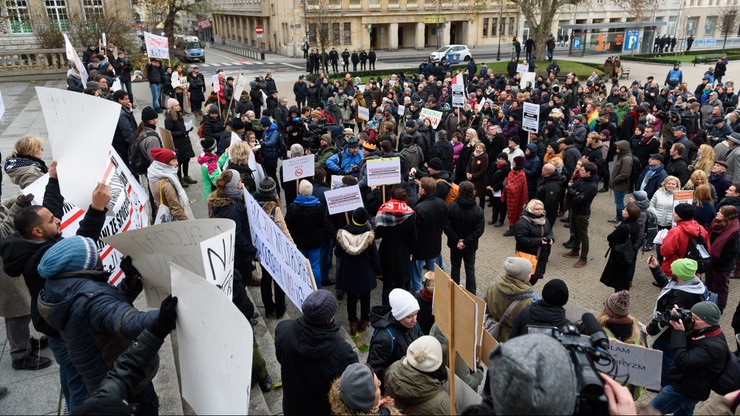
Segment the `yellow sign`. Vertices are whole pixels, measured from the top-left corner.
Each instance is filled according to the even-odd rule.
[[[425,24],[429,24],[444,23],[444,16],[438,15],[425,15],[424,18],[424,22]]]

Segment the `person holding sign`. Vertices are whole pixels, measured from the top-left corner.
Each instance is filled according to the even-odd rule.
[[[288,206],[285,221],[297,247],[310,262],[312,272],[317,288],[321,288],[320,250],[322,243],[320,236],[324,227],[330,227],[321,202],[313,194],[313,186],[308,180],[301,180],[299,184],[299,194],[293,203]]]
[[[161,86],[164,82],[165,73],[161,65],[161,61],[155,58],[151,58],[149,62],[146,66],[146,71],[152,97],[152,108],[160,114],[163,110],[159,107],[159,102],[161,91]]]
[[[147,177],[151,194],[154,198],[157,217],[163,206],[169,209],[171,215],[179,221],[184,221],[195,218],[189,206],[189,199],[176,175],[178,163],[176,153],[170,149],[160,148],[154,148],[149,152],[153,160],[147,171]]]
[[[189,163],[191,158],[195,157],[194,151],[189,136],[189,130],[186,130],[184,119],[183,120],[181,105],[176,99],[171,98],[167,100],[168,111],[165,120],[165,128],[170,131],[177,154],[178,168],[177,176],[182,186],[186,187],[190,184],[198,183],[189,176]]]

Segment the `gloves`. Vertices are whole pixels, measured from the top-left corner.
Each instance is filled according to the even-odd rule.
[[[172,295],[168,295],[162,302],[159,310],[159,314],[155,321],[151,325],[149,329],[152,334],[163,340],[176,326],[176,313],[177,297],[172,297]]]
[[[25,208],[26,207],[31,206],[32,202],[34,198],[34,195],[29,193],[30,194],[24,195],[19,195],[16,199],[16,205],[21,208]]]
[[[124,272],[125,276],[124,283],[130,288],[135,288],[141,276],[140,272],[133,266],[131,256],[125,256],[122,260],[120,264],[120,269]]]

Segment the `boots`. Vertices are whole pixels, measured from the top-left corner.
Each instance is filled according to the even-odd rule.
[[[183,188],[185,188],[189,187],[189,184],[187,182],[186,183],[182,177],[178,177],[180,183]]]
[[[515,228],[511,227],[502,235],[509,237],[507,236],[513,236],[514,234],[514,229]]]
[[[577,250],[569,250],[571,251],[562,254],[562,257],[571,258],[578,258],[579,256],[579,251]]]
[[[366,320],[361,320],[357,328],[358,332],[363,332],[370,326],[370,322]]]
[[[351,322],[350,323],[350,332],[351,336],[356,336],[358,331],[358,321],[353,321]]]
[[[197,181],[193,179],[189,176],[184,176],[182,180],[184,182],[188,184],[196,184],[197,182]]]

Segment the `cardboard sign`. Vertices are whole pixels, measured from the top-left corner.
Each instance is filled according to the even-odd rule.
[[[530,82],[532,86],[534,86],[536,77],[536,73],[534,72],[526,72],[519,74],[521,75],[520,80],[520,88],[525,88],[527,82]]]
[[[109,155],[112,141],[121,111],[121,105],[86,94],[54,88],[36,87],[37,93],[46,124],[52,156],[58,163],[57,168],[61,192],[67,201],[79,207],[87,208],[92,200],[92,191],[102,179],[110,160]],[[84,119],[85,128],[79,128]]]
[[[149,219],[144,206],[148,200],[148,195],[117,154],[111,147],[103,180],[109,188],[111,195],[111,201],[108,206],[110,215],[106,217],[100,236],[101,240],[95,242],[105,270],[110,272],[109,283],[116,286],[124,276],[120,268],[120,262],[123,256],[120,252],[102,241],[105,237],[148,226]],[[62,235],[67,238],[75,235],[84,216],[85,210],[71,203],[65,202],[61,225]],[[49,178],[48,174],[41,177],[23,190],[24,194],[32,193],[34,197],[34,204],[41,205]]]
[[[644,387],[654,390],[660,390],[661,386],[661,370],[662,356],[663,352],[659,350],[655,350],[632,344],[627,344],[610,338],[609,345],[610,352],[617,365],[616,373],[622,376],[620,380],[624,379],[624,376],[629,376],[629,383],[635,385]],[[598,370],[605,371],[609,371],[609,366],[596,364]]]
[[[177,311],[177,324],[178,356],[182,396],[197,414],[247,414],[250,396],[253,347],[253,332],[249,322],[234,304],[212,285],[205,282],[203,278],[170,262],[167,272],[171,277],[172,294],[178,298]],[[207,366],[203,363],[207,358]]]
[[[357,118],[362,119],[367,121],[370,117],[369,110],[367,107],[359,106],[357,108]]]
[[[175,151],[176,150],[174,145],[173,138],[171,132],[163,127],[159,127],[160,134],[160,138],[161,136],[163,146],[168,149]]]
[[[324,195],[325,195],[328,211],[330,215],[345,212],[351,212],[358,208],[364,207],[360,190],[358,185],[355,185],[347,187],[342,187],[330,191],[326,191]]]
[[[67,34],[65,32],[63,35],[65,43],[66,55],[68,60],[74,63],[75,66],[81,75],[83,85],[85,85],[89,76],[85,66],[74,48],[68,38]]]
[[[315,162],[315,154],[310,154],[305,156],[288,159],[282,161],[282,174],[283,182],[291,181],[305,177],[310,177],[314,176]]]
[[[296,307],[300,309],[305,298],[316,289],[314,278],[308,261],[292,242],[280,229],[245,188],[245,200],[253,244],[257,248],[262,266],[267,269],[277,283],[285,292]]]
[[[537,104],[526,102],[523,103],[522,126],[523,130],[534,133],[538,133],[539,127],[540,108]]]
[[[141,273],[148,307],[158,307],[163,299],[171,293],[170,280],[171,282],[169,263],[174,263],[200,276],[207,277],[203,252],[210,247],[218,247],[218,243],[210,242],[201,248],[201,243],[213,238],[235,230],[235,222],[227,219],[200,219],[172,222],[150,226],[146,228],[108,237],[103,240],[123,253],[132,257],[133,264]],[[230,300],[232,287],[230,283],[222,285],[221,288]],[[224,258],[233,258],[226,250],[218,253]],[[233,263],[226,268],[233,269]],[[223,239],[229,239],[228,234]],[[219,276],[216,272],[212,276]],[[218,279],[214,277],[210,282]]]
[[[450,345],[454,345],[454,352],[459,353],[469,368],[476,368],[478,355],[478,346],[482,328],[482,318],[478,317],[485,312],[478,309],[478,304],[470,298],[465,289],[455,283],[439,266],[435,264],[435,287],[432,307],[435,318],[435,323],[450,341]]]
[[[426,108],[422,108],[419,117],[421,119],[430,119],[433,128],[437,128],[441,120],[442,112]]]
[[[366,164],[367,174],[367,182],[368,186],[393,185],[401,182],[401,175],[400,158],[396,157],[391,158],[369,159]]]
[[[166,37],[155,35],[148,32],[144,32],[144,38],[147,54],[149,58],[169,59],[169,51],[168,38]]]
[[[465,93],[463,84],[452,84],[452,107],[462,108],[465,103]]]

